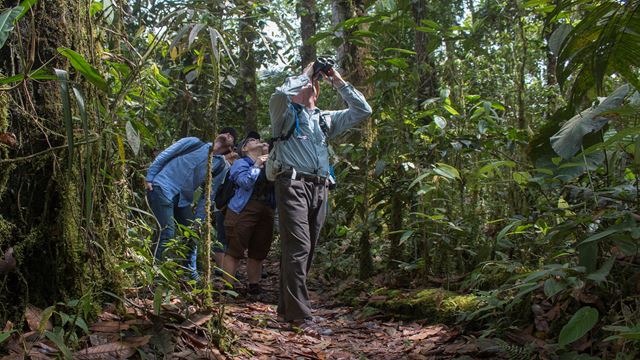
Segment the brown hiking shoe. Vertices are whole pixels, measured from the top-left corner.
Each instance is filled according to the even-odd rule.
[[[331,329],[321,326],[320,322],[323,318],[313,317],[309,317],[301,320],[295,320],[290,322],[291,328],[294,331],[298,333],[302,333],[313,337],[320,338],[323,336],[329,336],[333,334],[333,332]]]

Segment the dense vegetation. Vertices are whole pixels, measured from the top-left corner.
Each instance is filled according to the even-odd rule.
[[[20,322],[29,303],[43,308],[64,300],[66,309],[89,320],[103,302],[121,298],[125,289],[159,283],[156,299],[166,291],[192,302],[217,307],[217,289],[180,281],[175,263],[154,268],[149,250],[152,221],[143,192],[143,175],[154,154],[184,135],[210,138],[222,125],[269,134],[268,99],[275,86],[322,53],[335,56],[346,79],[363,91],[375,111],[371,120],[333,146],[338,186],[331,194],[331,210],[316,265],[321,278],[346,280],[357,293],[342,294],[349,303],[361,291],[392,299],[383,306],[370,306],[370,313],[407,310],[393,302],[393,289],[440,287],[464,295],[464,310],[439,318],[507,341],[510,328],[523,329],[535,341],[536,351],[551,356],[636,358],[640,333],[639,271],[640,169],[640,1],[485,0],[428,2],[424,0],[341,1],[285,0],[270,1],[140,0],[62,1],[0,1],[0,207],[0,318],[0,324]],[[329,89],[322,89],[320,108],[342,107]],[[186,229],[186,234],[206,243],[212,239]],[[74,330],[63,320],[63,332]],[[10,335],[0,331],[0,343]]]

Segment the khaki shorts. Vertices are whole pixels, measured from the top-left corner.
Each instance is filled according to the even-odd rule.
[[[224,224],[226,234],[228,242],[228,248],[225,253],[236,258],[244,258],[246,250],[249,258],[257,260],[264,260],[267,256],[273,240],[274,211],[271,207],[264,203],[256,200],[250,200],[240,214],[235,213],[232,209],[227,209]]]

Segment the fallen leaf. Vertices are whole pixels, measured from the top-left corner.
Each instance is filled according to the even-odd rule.
[[[10,248],[6,250],[2,258],[0,258],[0,274],[7,273],[15,269],[16,267],[16,260],[14,256],[13,257],[14,252],[13,247],[10,247]]]
[[[17,139],[14,133],[8,132],[3,132],[5,133],[0,133],[0,143],[2,143],[9,146],[10,147],[14,148],[18,145]]]
[[[187,319],[180,325],[184,329],[192,329],[196,327],[196,326],[199,327],[207,323],[213,316],[213,315],[209,313],[210,314],[195,314],[191,319]]]
[[[130,328],[130,325],[116,321],[103,321],[92,324],[91,329],[93,332],[114,333],[120,332],[122,330],[126,330]]]
[[[29,304],[25,310],[25,317],[30,330],[35,331],[41,331],[40,327],[43,317],[44,311],[34,306]],[[52,330],[53,328],[51,322],[47,319],[46,323],[42,325],[44,325],[44,330]]]
[[[441,332],[444,328],[440,326],[435,326],[437,327],[426,328],[416,334],[409,337],[407,338],[410,340],[422,340],[437,334]]]
[[[209,341],[207,339],[191,333],[187,331],[183,331],[182,334],[191,344],[193,346],[197,348],[205,348],[209,345]]]
[[[117,333],[95,333],[90,335],[89,336],[89,341],[92,346],[94,346],[103,345],[108,343],[117,341],[119,339],[120,335]]]
[[[197,353],[197,358],[200,359],[217,360],[221,360],[226,359],[226,357],[222,355],[218,349],[212,348],[206,348],[208,349],[199,350]]]
[[[13,324],[11,321],[7,321],[2,331],[5,332],[11,331],[12,330],[14,325]]]
[[[128,338],[121,341],[96,346],[75,352],[73,355],[74,359],[82,360],[97,359],[104,359],[104,360],[116,358],[117,359],[125,359],[135,354],[136,349],[148,343],[151,336],[147,336]]]

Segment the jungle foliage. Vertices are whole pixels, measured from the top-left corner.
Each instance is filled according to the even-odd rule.
[[[359,278],[370,282],[361,289],[371,295],[389,288],[422,288],[435,285],[474,298],[474,306],[457,315],[456,321],[500,338],[516,327],[536,339],[537,352],[551,356],[597,356],[603,358],[635,358],[640,351],[639,245],[640,233],[640,0],[562,0],[448,1],[400,0],[311,2],[316,12],[309,16],[309,1],[99,0],[90,3],[58,1],[55,13],[43,0],[0,1],[0,254],[0,305],[0,322],[20,319],[27,303],[46,307],[59,301],[118,298],[125,286],[151,285],[160,275],[164,290],[192,301],[215,298],[215,289],[182,283],[175,276],[178,265],[153,266],[149,250],[152,223],[142,187],[145,170],[157,151],[186,135],[210,138],[222,125],[269,134],[268,97],[287,75],[300,72],[301,24],[315,20],[314,34],[305,40],[305,49],[337,56],[345,77],[365,92],[375,112],[370,122],[332,146],[338,186],[330,195],[331,207],[316,265],[325,279]],[[323,89],[320,108],[342,107],[329,89]],[[200,239],[200,235],[184,228],[184,235]],[[55,17],[69,19],[62,26]]]

